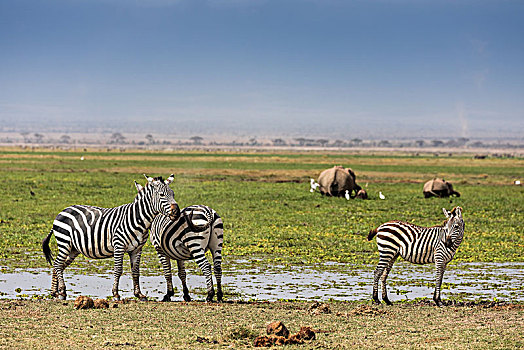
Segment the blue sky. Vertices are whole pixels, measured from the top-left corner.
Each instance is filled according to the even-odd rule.
[[[282,134],[310,133],[325,136],[369,137],[434,135],[454,137],[505,136],[522,137],[524,130],[524,1],[478,1],[372,0],[367,1],[307,0],[135,0],[2,0],[0,4],[0,122],[4,130],[43,127],[47,130],[96,130],[100,128],[117,128],[124,131],[212,133],[215,129],[222,133],[232,132]]]

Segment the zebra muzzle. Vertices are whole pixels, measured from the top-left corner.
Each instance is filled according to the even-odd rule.
[[[176,204],[171,204],[171,209],[170,213],[169,218],[174,221],[180,217],[180,209],[178,205]]]

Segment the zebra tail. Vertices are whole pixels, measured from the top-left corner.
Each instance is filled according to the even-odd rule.
[[[375,229],[371,230],[370,231],[367,238],[369,242],[370,241],[374,238],[373,237],[377,234],[378,231],[376,227]]]
[[[53,230],[51,230],[47,236],[46,236],[42,242],[42,247],[45,257],[47,261],[50,265],[53,265],[53,259],[49,245],[50,239],[53,233]]]

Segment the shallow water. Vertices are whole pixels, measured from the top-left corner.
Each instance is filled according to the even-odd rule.
[[[329,263],[312,266],[271,266],[270,271],[258,266],[249,267],[249,260],[237,260],[224,266],[223,280],[224,292],[229,299],[250,299],[267,300],[290,299],[315,300],[365,300],[371,297],[374,266],[355,268],[348,264]],[[524,263],[464,263],[449,266],[444,276],[442,298],[458,297],[471,300],[480,298],[491,300],[524,301]],[[432,297],[434,286],[434,268],[430,265],[415,265],[399,262],[393,268],[388,279],[388,288],[390,299],[395,301],[420,297]],[[51,279],[51,269],[35,269],[14,273],[4,273],[0,275],[0,298],[26,298],[36,296],[45,296],[49,294]],[[80,295],[102,298],[110,297],[113,280],[112,273],[92,275],[84,274],[82,270],[69,268],[64,274],[69,299],[73,299]],[[152,298],[161,299],[165,292],[166,284],[162,274],[148,275],[145,270],[146,275],[141,276],[141,288],[143,293]],[[188,263],[188,285],[194,300],[204,300],[205,280],[193,263]],[[122,297],[133,297],[130,272],[126,270],[120,281],[120,293]],[[175,273],[172,279],[176,288],[174,300],[181,300],[182,295],[179,281]]]

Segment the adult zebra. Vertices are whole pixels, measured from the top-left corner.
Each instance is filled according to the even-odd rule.
[[[123,257],[126,252],[129,254],[134,288],[134,295],[142,300],[146,300],[146,296],[141,293],[139,283],[139,267],[142,248],[147,241],[147,232],[156,216],[163,213],[170,220],[177,220],[180,216],[180,210],[174,198],[174,192],[169,186],[175,176],[171,174],[165,181],[160,177],[153,178],[146,176],[147,182],[142,192],[137,196],[133,202],[112,208],[103,208],[85,205],[73,205],[60,212],[54,220],[52,229],[42,243],[42,247],[47,261],[53,266],[51,293],[54,297],[66,298],[66,288],[63,276],[64,269],[81,253],[90,258],[102,259],[114,256],[114,282],[112,290],[113,296],[116,300],[121,300],[118,292],[119,280],[123,271]],[[49,242],[53,233],[57,241],[58,249],[57,256],[53,263]]]
[[[167,285],[167,292],[161,301],[169,301],[174,294],[170,259],[177,260],[178,275],[182,283],[184,301],[191,301],[186,282],[186,275],[184,261],[194,259],[205,277],[207,288],[206,302],[212,301],[215,294],[210,264],[204,253],[209,250],[213,259],[213,264],[217,287],[217,301],[221,303],[223,295],[221,284],[222,271],[221,266],[221,253],[223,242],[223,222],[217,212],[208,206],[200,205],[192,205],[181,210],[181,218],[173,221],[162,215],[157,216],[152,224],[150,232],[150,239],[157,252],[160,261],[162,265]],[[205,223],[196,227],[193,221]]]
[[[433,298],[437,306],[442,306],[440,291],[443,276],[446,266],[452,259],[462,241],[464,232],[464,222],[462,216],[462,208],[456,207],[449,211],[442,209],[447,219],[442,226],[423,227],[400,221],[390,221],[369,232],[368,238],[369,242],[376,234],[379,253],[379,261],[374,273],[373,294],[374,302],[380,304],[378,297],[378,290],[379,278],[382,282],[382,298],[388,306],[392,304],[387,295],[386,280],[393,265],[399,255],[407,261],[418,264],[435,263],[436,271],[435,270],[436,283]]]

